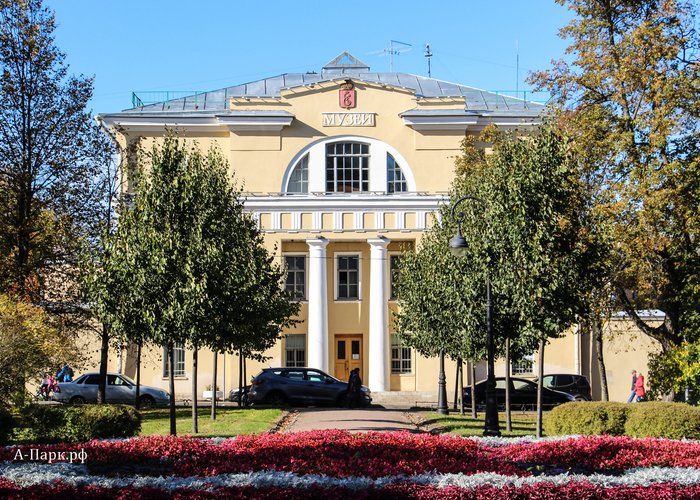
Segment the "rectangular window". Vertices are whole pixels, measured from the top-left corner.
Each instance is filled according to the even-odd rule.
[[[301,367],[306,366],[306,360],[305,356],[306,350],[306,335],[302,334],[290,334],[285,337],[285,367]]]
[[[404,346],[399,342],[398,335],[391,335],[392,345],[391,352],[392,360],[391,358],[392,373],[397,374],[412,373],[412,348]]]
[[[335,193],[367,192],[369,188],[369,144],[346,142],[326,144],[326,193]]]
[[[390,300],[397,300],[396,283],[398,278],[399,272],[399,255],[390,255],[389,259],[390,263],[390,296]]]
[[[359,300],[359,256],[354,255],[350,256],[337,256],[337,300]]]
[[[300,300],[306,300],[305,287],[305,269],[306,259],[304,255],[299,256],[287,255],[284,258],[287,271],[285,286],[286,291],[294,298]]]
[[[527,355],[520,359],[512,362],[512,375],[527,374],[533,374],[534,359],[534,355]]]
[[[174,344],[173,355],[174,377],[183,377],[186,375],[185,370],[185,350],[183,344]],[[163,356],[163,378],[169,377],[168,351],[167,347],[164,347]]]

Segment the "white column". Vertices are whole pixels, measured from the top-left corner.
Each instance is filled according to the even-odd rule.
[[[380,392],[389,390],[390,375],[389,370],[389,352],[387,289],[387,247],[390,241],[385,238],[372,238],[367,240],[370,245],[370,284],[369,327],[369,390]]]
[[[330,241],[323,238],[305,240],[309,247],[308,303],[308,332],[307,336],[308,354],[308,366],[314,368],[328,371],[328,327],[326,255],[326,247]]]

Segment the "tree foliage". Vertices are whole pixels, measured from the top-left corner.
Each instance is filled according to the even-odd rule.
[[[98,223],[103,219],[95,215],[104,209],[105,166],[109,160],[110,148],[106,139],[85,108],[92,94],[93,78],[69,76],[65,56],[54,44],[55,19],[52,12],[42,6],[42,0],[0,0],[0,288],[58,309],[68,303],[75,305],[78,295],[72,273],[83,241],[94,239],[99,233]]]
[[[169,135],[161,147],[154,146],[147,163],[134,170],[136,191],[133,201],[123,207],[116,233],[110,236],[99,264],[93,264],[86,276],[86,289],[98,318],[107,324],[114,334],[134,342],[148,341],[165,346],[180,344],[193,348],[209,347],[216,351],[245,351],[257,356],[276,342],[282,328],[294,323],[291,317],[298,312],[298,303],[292,302],[281,286],[283,272],[263,246],[263,237],[252,218],[244,213],[240,193],[229,181],[226,162],[217,151],[210,150],[207,155]]]
[[[494,332],[500,349],[505,338],[512,338],[515,356],[532,353],[540,340],[557,336],[573,323],[584,307],[584,295],[601,278],[594,261],[604,249],[589,220],[584,189],[579,177],[579,170],[570,153],[568,142],[547,125],[541,130],[523,139],[487,128],[480,140],[493,142],[493,152],[487,155],[477,148],[473,138],[465,139],[463,155],[456,161],[458,176],[452,187],[449,205],[444,205],[433,227],[424,237],[415,255],[407,254],[401,257],[398,291],[400,310],[397,317],[397,329],[405,341],[428,356],[443,348],[454,357],[471,358],[485,349],[485,278],[488,270],[493,284],[494,316]],[[468,200],[456,207],[456,217],[462,220],[461,229],[467,244],[467,255],[459,260],[450,254],[447,243],[456,233],[457,226],[452,218],[451,207],[462,196],[471,196],[484,201]]]
[[[680,0],[557,0],[576,13],[576,18],[559,33],[571,41],[568,51],[572,62],[556,61],[550,70],[534,73],[531,81],[552,93],[554,110],[560,123],[573,138],[572,147],[578,159],[586,168],[597,212],[613,225],[617,255],[609,268],[616,271],[611,277],[622,305],[644,332],[661,343],[664,350],[669,350],[684,339],[693,340],[700,338],[700,278],[700,253],[698,249],[700,233],[700,192],[698,164],[698,120],[700,113],[700,66],[696,57],[699,43],[692,3]],[[636,309],[659,308],[667,314],[662,325],[647,324],[637,315]]]
[[[54,374],[65,362],[74,365],[80,360],[79,351],[71,337],[52,327],[50,320],[43,310],[24,301],[13,300],[9,296],[0,294],[0,364],[3,368],[3,375],[0,379],[0,401],[20,405],[26,400],[26,384],[39,386],[44,373]]]

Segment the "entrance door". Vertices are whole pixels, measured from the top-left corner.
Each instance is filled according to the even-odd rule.
[[[335,364],[334,376],[342,381],[347,381],[351,370],[358,367],[362,378],[362,335],[335,335]]]

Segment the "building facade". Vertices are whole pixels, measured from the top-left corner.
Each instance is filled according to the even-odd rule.
[[[439,80],[401,73],[376,73],[352,55],[343,52],[318,72],[287,74],[209,92],[138,106],[121,112],[99,115],[124,151],[135,141],[159,141],[168,129],[206,149],[213,146],[225,154],[237,182],[244,185],[245,206],[263,230],[267,244],[287,270],[286,287],[301,303],[300,322],[269,352],[267,364],[247,362],[248,377],[264,366],[312,366],[344,380],[355,366],[372,391],[436,391],[437,361],[419,356],[394,336],[392,312],[396,307],[392,284],[399,252],[416,247],[422,234],[431,226],[437,207],[444,202],[454,174],[454,162],[466,134],[476,135],[491,123],[504,130],[537,126],[543,105]],[[166,372],[159,349],[146,356],[143,384],[163,386]],[[225,391],[239,382],[238,358],[227,354],[220,363],[219,388]],[[177,393],[189,393],[190,354],[180,348],[176,357]],[[132,352],[127,348],[116,359],[127,374],[134,371]],[[203,385],[213,383],[204,355],[199,374]]]

